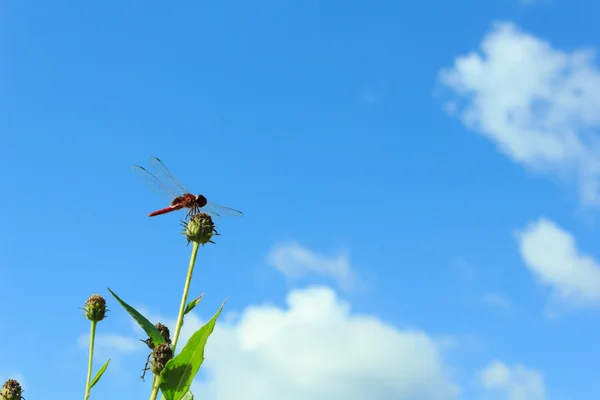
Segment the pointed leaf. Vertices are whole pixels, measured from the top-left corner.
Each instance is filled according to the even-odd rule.
[[[227,301],[227,298],[220,308],[211,319],[202,327],[192,335],[180,353],[168,362],[160,375],[159,385],[162,392],[168,400],[182,400],[188,391],[195,376],[204,360],[204,351],[208,338],[213,331],[218,317]]]
[[[184,315],[190,312],[198,305],[201,300],[203,296],[203,294],[197,298],[189,302],[186,307],[184,313]]]
[[[166,343],[165,339],[160,332],[152,323],[136,310],[130,306],[122,300],[114,293],[108,288],[109,291],[134,319],[144,330],[152,340],[155,346],[162,343]]]
[[[181,400],[193,400],[194,398],[194,396],[192,392],[190,391],[188,391],[182,398]],[[161,396],[160,400],[165,400],[167,399],[163,396],[165,395],[161,395]]]
[[[110,359],[104,363],[104,364],[98,371],[93,379],[90,384],[90,389],[97,383],[107,368],[108,365],[110,361]]]

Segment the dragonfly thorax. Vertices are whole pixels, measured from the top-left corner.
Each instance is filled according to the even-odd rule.
[[[201,208],[206,206],[208,202],[205,196],[201,195],[195,195],[188,193],[187,194],[177,197],[172,201],[171,206],[173,207],[180,206],[178,207]]]
[[[197,196],[188,193],[184,195],[176,197],[171,203],[171,206],[178,206],[189,207],[196,204]]]
[[[202,207],[206,206],[207,202],[207,201],[206,197],[200,194],[201,195],[197,195],[195,199],[195,205],[198,207]]]

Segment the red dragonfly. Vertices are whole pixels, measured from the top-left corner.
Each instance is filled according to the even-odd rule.
[[[150,157],[150,161],[154,168],[157,175],[161,177],[162,181],[143,167],[138,165],[134,165],[133,169],[136,174],[154,190],[163,195],[167,194],[171,201],[170,206],[153,212],[147,215],[151,217],[164,214],[185,208],[189,208],[186,218],[199,212],[205,212],[214,216],[219,217],[223,214],[227,214],[233,216],[243,216],[242,212],[208,201],[205,196],[201,194],[195,195],[190,193],[171,173],[161,160],[155,157]]]

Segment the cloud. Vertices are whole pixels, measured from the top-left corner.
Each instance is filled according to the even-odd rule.
[[[582,204],[600,206],[600,149],[598,133],[600,122],[600,71],[594,63],[595,54],[592,50],[584,49],[568,52],[553,48],[551,44],[532,35],[521,31],[513,23],[499,23],[482,41],[480,51],[466,54],[456,58],[451,68],[440,70],[439,80],[454,93],[456,98],[443,106],[446,112],[455,112],[467,127],[494,142],[500,151],[514,161],[537,173],[573,180],[577,182]]]
[[[507,400],[542,400],[546,399],[546,390],[543,375],[538,371],[530,369],[518,364],[511,367],[500,361],[493,361],[481,370],[479,374],[479,382],[487,391],[501,393],[505,395]]]
[[[591,304],[600,305],[600,264],[590,256],[579,251],[573,235],[559,227],[553,222],[545,218],[539,218],[517,233],[521,256],[528,269],[535,275],[542,284],[552,287],[557,297],[570,303],[577,305]]]
[[[491,307],[500,309],[506,311],[511,310],[513,306],[511,301],[505,295],[498,293],[488,293],[483,296],[483,300],[485,304]]]
[[[472,264],[461,258],[454,259],[454,265],[459,273],[460,273],[465,280],[472,281],[476,280],[477,276],[477,270]]]
[[[462,390],[453,378],[453,368],[445,362],[444,354],[465,346],[471,349],[478,339],[469,335],[462,338],[455,336],[433,336],[417,329],[397,329],[373,315],[353,313],[348,303],[340,299],[331,288],[322,285],[289,291],[285,308],[267,304],[248,306],[240,312],[228,311],[226,307],[207,343],[204,362],[198,376],[192,386],[192,392],[206,400],[236,400],[242,398],[250,400],[306,400],[390,400],[445,400],[462,399]],[[494,394],[510,395],[509,400],[543,400],[543,397],[528,397],[541,393],[536,379],[543,383],[541,375],[520,366],[510,367],[496,361],[475,374],[487,400]],[[179,349],[206,321],[192,312],[186,315],[186,322],[182,329]],[[173,327],[175,319],[153,314],[152,320],[159,320]]]
[[[321,275],[333,279],[342,289],[347,290],[355,289],[361,285],[347,255],[342,253],[334,257],[330,257],[318,254],[305,247],[302,246],[295,242],[289,242],[275,246],[268,255],[268,260],[269,264],[282,273],[289,279],[297,279],[305,275],[312,274]]]
[[[382,321],[375,316],[352,313],[348,304],[337,297],[334,291],[327,287],[318,286],[292,291],[288,294],[285,308],[268,305],[246,307],[236,321],[227,322],[220,320],[207,344],[204,368],[206,380],[195,385],[192,390],[208,400],[281,400],[361,400],[365,399],[376,400],[402,399],[421,400],[456,399],[460,394],[460,389],[451,379],[443,359],[441,346],[436,339],[419,330],[400,330]],[[186,319],[186,336],[200,326],[200,321],[192,322]]]
[[[125,336],[113,334],[96,334],[95,341],[95,348],[106,350],[108,349],[115,350],[122,353],[132,353],[145,348],[145,345],[138,340]],[[85,349],[89,349],[89,333],[80,335],[78,342],[80,347]]]

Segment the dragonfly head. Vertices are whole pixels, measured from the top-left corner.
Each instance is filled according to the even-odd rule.
[[[206,206],[207,202],[206,196],[201,195],[201,194],[196,196],[196,200],[195,202],[198,207],[202,207]]]

